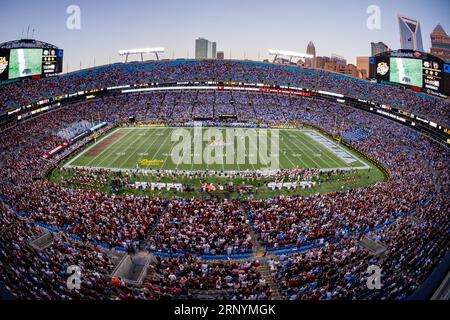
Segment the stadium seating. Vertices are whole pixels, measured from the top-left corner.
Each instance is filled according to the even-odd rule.
[[[360,128],[357,128],[352,131],[346,131],[343,133],[343,137],[347,140],[353,142],[354,142],[367,138],[369,135],[370,137],[370,132],[364,129]]]
[[[450,248],[449,170],[450,156],[448,149],[395,122],[335,103],[274,95],[230,92],[168,92],[142,95],[110,97],[79,103],[18,123],[2,132],[0,142],[0,273],[7,288],[17,297],[23,299],[182,299],[214,291],[233,299],[267,299],[275,295],[263,271],[268,267],[270,277],[278,283],[281,296],[285,299],[353,299],[366,297],[367,265],[380,264],[385,272],[385,287],[373,297],[379,299],[404,299],[410,296]],[[279,197],[262,200],[168,200],[146,196],[112,195],[90,190],[74,189],[42,179],[43,172],[61,158],[42,159],[44,153],[67,141],[68,136],[57,133],[77,123],[89,120],[92,112],[100,112],[110,124],[135,116],[141,119],[174,121],[189,120],[196,116],[237,113],[243,120],[285,125],[289,120],[305,121],[329,131],[335,127],[335,114],[344,119],[344,138],[388,169],[391,177],[388,181],[360,189],[301,197],[297,196]],[[177,61],[151,62],[105,66],[40,81],[9,84],[2,88],[0,99],[2,110],[42,98],[89,88],[147,81],[174,81],[192,79],[225,79],[298,84],[300,86],[321,88],[394,105],[449,123],[449,103],[392,87],[382,86],[324,72],[260,63],[232,61]],[[111,283],[107,278],[115,267],[109,252],[112,247],[132,251],[142,248],[163,255],[141,288],[132,288],[123,283]],[[66,267],[72,264],[82,265],[86,276],[80,290],[70,291],[65,286]],[[358,243],[365,234],[384,243],[390,253],[383,261],[371,255]],[[39,253],[30,248],[28,242],[42,232],[43,227],[54,231],[54,244]],[[245,257],[241,262],[204,262],[201,255]],[[268,253],[268,266],[263,266],[253,255],[258,246]],[[102,172],[92,178],[81,174],[78,178],[86,182],[102,179]]]
[[[13,83],[3,86],[0,96],[0,112],[12,109],[50,97],[85,90],[129,84],[148,82],[159,82],[197,80],[228,80],[285,85],[294,85],[305,88],[325,90],[380,103],[392,106],[448,126],[450,122],[450,103],[446,100],[435,98],[419,93],[397,87],[390,87],[361,80],[338,74],[318,70],[304,69],[293,67],[259,62],[241,61],[218,61],[172,60],[166,61],[108,65],[71,73],[60,76],[27,83]]]

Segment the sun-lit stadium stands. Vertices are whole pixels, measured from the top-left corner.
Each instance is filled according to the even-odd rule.
[[[242,300],[289,299],[406,299],[415,291],[450,249],[449,149],[411,129],[391,120],[336,102],[278,94],[223,91],[172,91],[110,96],[74,103],[5,128],[0,134],[0,271],[5,287],[19,299],[183,299],[210,295]],[[69,146],[68,150],[48,160],[41,156],[74,136],[60,133],[98,113],[110,125],[135,117],[142,120],[158,120],[174,124],[198,117],[213,117],[224,114],[236,115],[242,121],[280,125],[293,121],[305,122],[331,132],[336,128],[336,115],[342,122],[343,138],[353,146],[380,163],[389,171],[390,179],[361,189],[307,196],[280,196],[262,200],[182,199],[129,195],[112,195],[91,189],[75,189],[46,180],[44,172],[66,155],[89,141],[90,137]],[[145,82],[201,80],[224,80],[283,84],[330,91],[394,106],[446,125],[450,123],[450,105],[448,100],[433,98],[399,88],[370,83],[326,72],[256,62],[175,60],[105,66],[32,82],[6,84],[0,90],[0,112],[27,105],[42,99],[89,89]],[[140,250],[153,253],[158,259],[140,288],[128,286],[123,281],[111,282],[110,275],[116,264],[112,253],[125,251],[132,253]],[[383,268],[384,289],[371,295],[366,291],[367,267],[374,263]],[[66,286],[66,268],[73,264],[82,266],[85,277],[79,290],[69,291]],[[387,246],[388,254],[382,257],[373,255],[359,243],[365,235]],[[33,250],[27,243],[44,231],[53,231],[52,245],[41,251]]]

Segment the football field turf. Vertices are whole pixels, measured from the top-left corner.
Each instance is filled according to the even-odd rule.
[[[66,163],[64,167],[81,167],[118,169],[179,170],[205,170],[228,171],[264,170],[274,163],[273,159],[277,159],[277,166],[282,169],[298,167],[303,168],[335,169],[342,168],[369,169],[370,165],[348,149],[316,131],[309,129],[241,129],[241,132],[263,134],[258,142],[257,146],[248,137],[243,137],[238,134],[233,140],[227,136],[229,128],[214,128],[212,132],[217,135],[206,137],[211,128],[200,129],[202,140],[201,148],[196,144],[194,128],[179,128],[165,127],[161,128],[141,127],[126,127],[116,129],[98,139],[95,143],[80,152]],[[181,141],[192,143],[189,147],[188,157],[181,161],[176,156],[180,154]],[[225,153],[227,147],[234,152],[230,162]],[[261,152],[264,141],[268,152]],[[238,158],[241,153],[245,152],[244,158]],[[264,154],[269,156],[263,159]]]

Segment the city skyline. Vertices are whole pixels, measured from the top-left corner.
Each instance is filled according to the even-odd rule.
[[[305,52],[310,40],[315,44],[317,56],[330,56],[334,53],[344,56],[349,63],[356,64],[356,56],[370,56],[370,43],[381,41],[393,49],[400,49],[400,38],[397,19],[398,14],[415,17],[421,21],[424,50],[428,53],[431,45],[430,34],[439,22],[446,29],[450,29],[446,17],[450,4],[440,0],[424,3],[413,3],[403,0],[392,3],[388,1],[361,1],[351,0],[339,2],[322,0],[312,3],[304,1],[284,1],[279,7],[268,1],[230,1],[224,2],[197,0],[188,1],[170,0],[162,2],[134,0],[124,2],[100,0],[94,3],[83,0],[74,2],[64,0],[56,2],[45,0],[38,3],[21,1],[3,3],[5,18],[0,21],[0,42],[19,39],[28,26],[36,30],[34,38],[54,44],[65,50],[64,72],[69,66],[69,71],[77,70],[82,61],[82,68],[93,67],[95,59],[97,65],[124,61],[118,54],[118,50],[159,46],[167,48],[161,59],[195,57],[195,39],[200,38],[214,39],[218,44],[217,51],[223,51],[225,58],[260,60],[269,58],[268,49],[279,49]],[[69,15],[65,10],[72,4],[79,5],[81,12],[81,30],[70,30],[65,26]],[[372,5],[378,5],[381,15],[381,29],[370,30],[366,24],[370,15],[366,9]]]

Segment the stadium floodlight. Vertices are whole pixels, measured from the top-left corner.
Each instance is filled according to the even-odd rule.
[[[165,49],[161,47],[156,47],[158,48],[141,48],[135,49],[119,50],[119,52],[118,52],[120,56],[126,56],[125,64],[128,60],[129,55],[140,54],[141,56],[141,61],[143,61],[143,54],[150,54],[154,53],[156,56],[157,60],[159,60],[159,53],[164,53]]]
[[[279,56],[283,56],[288,57],[291,59],[289,60],[291,63],[292,59],[293,58],[313,58],[313,56],[309,54],[295,52],[291,51],[281,50],[270,49],[269,51],[269,55],[274,55],[274,63],[278,57]]]

